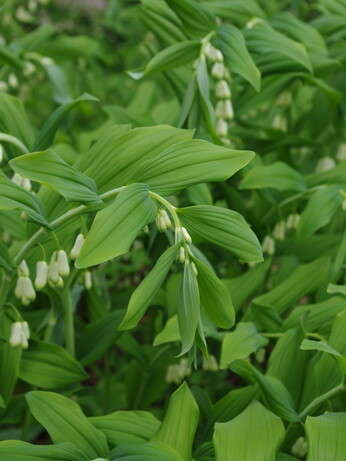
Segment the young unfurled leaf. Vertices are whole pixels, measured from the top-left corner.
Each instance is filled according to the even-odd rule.
[[[62,347],[48,342],[30,342],[30,348],[23,351],[22,359],[20,365],[20,370],[19,377],[32,385],[45,389],[51,389],[68,385],[86,379],[88,375],[84,371],[80,364]]]
[[[205,240],[220,246],[235,254],[239,259],[249,262],[257,262],[262,261],[262,250],[257,238],[241,215],[234,211],[219,207],[204,205],[198,205],[179,209],[177,211],[181,220],[184,225],[191,233],[199,235]]]
[[[154,220],[156,216],[157,209],[155,204],[148,194],[149,188],[146,184],[133,184],[121,191],[112,204],[103,210],[98,212],[84,243],[80,253],[75,263],[77,268],[83,268],[99,264],[126,253],[142,228]]]
[[[132,177],[132,182],[143,182],[149,184],[151,190],[164,196],[169,196],[185,188],[199,183],[215,181],[224,181],[246,165],[253,157],[253,152],[247,151],[240,151],[214,145],[206,141],[202,140],[193,139],[179,142],[162,151],[156,156],[145,161],[138,166]]]
[[[100,458],[100,457],[107,458],[109,453],[106,437],[91,424],[86,417],[77,403],[70,399],[56,393],[39,391],[33,391],[26,394],[26,397],[30,410],[36,419],[42,424],[49,434],[54,443],[71,442],[80,450],[91,459]]]
[[[182,344],[181,355],[189,351],[194,343],[198,322],[200,315],[200,298],[197,278],[193,270],[189,261],[187,261],[184,266],[184,271],[180,289],[177,314],[178,312],[178,321]]]
[[[194,258],[195,263],[198,271],[198,275],[197,277],[200,295],[201,303],[204,307],[209,317],[215,325],[221,328],[230,328],[234,325],[235,319],[235,315],[230,292],[226,287],[211,270],[198,259]]]
[[[193,61],[198,57],[201,44],[199,41],[184,41],[171,45],[170,47],[166,48],[154,56],[147,65],[145,70],[144,75],[147,75],[152,73],[166,70],[183,65],[189,63]]]
[[[276,456],[280,446],[284,438],[285,429],[281,419],[276,416],[265,408],[258,402],[253,402],[239,415],[227,423],[216,423],[213,440],[215,449],[216,461],[254,461],[255,459],[269,461],[276,461]]]
[[[170,248],[159,257],[154,267],[132,294],[125,316],[118,329],[127,329],[135,327],[144,314],[151,301],[159,289],[166,277],[173,263],[178,250],[179,244],[176,244]]]
[[[97,196],[96,187],[94,181],[68,164],[52,150],[50,149],[40,152],[36,152],[20,156],[10,161],[11,167],[19,174],[32,180],[48,186],[62,195],[69,201],[75,201],[92,205],[101,205],[103,201]]]
[[[171,396],[169,402],[166,412],[160,427],[152,439],[152,441],[158,441],[166,443],[179,452],[183,459],[187,461],[191,461],[192,453],[192,447],[199,417],[199,408],[187,384],[183,383]]]
[[[240,186],[241,189],[251,189],[274,188],[282,191],[287,190],[302,191],[306,190],[304,179],[297,171],[284,163],[280,162],[279,162],[266,166],[256,166],[247,173]]]
[[[231,71],[237,73],[243,77],[254,87],[256,91],[260,91],[260,84],[261,74],[251,57],[247,49],[245,41],[243,36],[239,29],[230,24],[223,24],[217,28],[216,42],[216,46],[222,51],[227,65]]]
[[[17,185],[0,171],[0,210],[5,210],[18,209],[26,212],[31,220],[45,227],[49,227],[49,225],[45,218],[45,212],[43,204],[37,196],[25,190]]]

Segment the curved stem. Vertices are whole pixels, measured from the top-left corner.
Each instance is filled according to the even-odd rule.
[[[303,419],[311,413],[323,403],[327,400],[329,400],[333,398],[339,394],[340,393],[346,390],[346,387],[344,382],[328,391],[322,395],[316,398],[299,414],[299,419]]]
[[[6,142],[11,144],[18,148],[24,154],[30,153],[29,152],[29,151],[25,145],[17,138],[13,136],[9,135],[5,133],[0,133],[0,142]]]
[[[70,290],[68,286],[66,286],[61,294],[62,302],[63,302],[64,316],[65,341],[65,345],[68,352],[74,357],[75,353],[75,343],[74,324],[74,320],[72,299]]]

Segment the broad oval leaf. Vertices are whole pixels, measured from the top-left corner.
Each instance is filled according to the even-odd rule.
[[[150,440],[157,431],[161,423],[158,419],[149,412],[141,411],[117,411],[108,415],[89,418],[89,421],[99,430],[104,433],[110,446],[133,444],[142,444]]]
[[[145,184],[132,184],[119,193],[111,205],[97,213],[94,221],[88,234],[75,264],[77,268],[83,268],[99,264],[126,253],[142,228],[154,220],[156,215],[157,209],[156,205],[148,195],[149,187]]]
[[[118,329],[129,329],[135,327],[144,314],[151,301],[158,291],[166,277],[173,263],[179,247],[180,245],[176,244],[162,254],[157,261],[154,267],[135,290],[130,299],[126,314]]]
[[[235,314],[233,305],[231,295],[228,289],[210,269],[198,259],[194,257],[194,263],[196,264],[198,272],[197,279],[199,288],[201,304],[203,305],[209,317],[217,327],[224,328],[230,328],[234,325],[235,319]]]
[[[47,431],[54,443],[71,442],[84,454],[92,459],[103,457],[107,459],[109,452],[108,446],[104,434],[96,429],[88,420],[77,403],[68,398],[56,393],[41,391],[32,391],[26,394],[26,397],[30,410],[34,416]]]
[[[4,460],[19,461],[88,461],[89,457],[85,455],[71,443],[61,443],[53,445],[33,445],[26,442],[14,440],[0,442],[0,458]]]
[[[345,437],[346,417],[346,413],[327,413],[316,417],[312,417],[308,416],[305,425],[308,444],[308,452],[307,461],[321,461],[332,460],[339,461],[346,459],[346,442]]]
[[[280,190],[289,190],[302,191],[306,190],[304,179],[298,172],[284,163],[280,162],[277,162],[268,166],[256,166],[247,173],[240,185],[240,189],[253,189],[272,188]]]
[[[156,156],[140,164],[132,177],[132,182],[143,182],[149,184],[151,190],[164,196],[168,196],[174,194],[182,189],[199,183],[217,181],[224,181],[246,165],[247,165],[254,155],[252,151],[240,151],[214,145],[206,141],[202,140],[193,139],[177,143],[169,147]]]
[[[62,347],[52,343],[37,341],[38,342],[30,341],[30,348],[23,351],[20,367],[19,377],[23,380],[34,386],[45,389],[51,389],[60,387],[80,381],[85,380],[88,376],[78,362]]]
[[[96,190],[96,186],[93,180],[68,164],[51,149],[40,152],[36,152],[20,156],[10,161],[10,166],[19,174],[32,180],[40,183],[46,185],[62,195],[67,201],[75,201],[92,205],[101,205],[102,201],[98,196]]]
[[[239,415],[227,423],[216,423],[213,440],[215,449],[216,461],[252,461],[256,460],[275,461],[280,446],[284,438],[285,433],[285,429],[281,419],[266,409],[258,402],[253,402]]]
[[[219,207],[206,205],[198,205],[184,208],[177,210],[181,221],[186,228],[193,234],[195,234],[210,242],[222,247],[233,253],[240,259],[247,262],[259,262],[263,260],[261,246],[257,238],[243,217],[238,213],[234,211]]]
[[[254,87],[256,91],[260,91],[260,86],[261,74],[251,57],[247,49],[245,41],[243,36],[239,29],[230,24],[223,24],[217,28],[216,43],[217,47],[222,51],[227,65],[232,71],[240,75],[244,78]]]
[[[147,65],[144,74],[145,75],[156,72],[161,71],[167,70],[193,61],[198,57],[201,44],[199,41],[185,41],[174,44],[155,55]]]
[[[192,447],[199,417],[199,408],[187,384],[185,382],[170,396],[168,407],[162,422],[158,430],[151,441],[158,441],[166,443],[179,452],[179,453],[185,461],[190,461],[192,456]]]
[[[269,340],[257,332],[255,324],[248,322],[240,322],[234,331],[227,333],[224,337],[222,343],[221,351],[220,368],[225,368],[234,360],[247,358],[250,354],[255,352],[262,347],[266,346],[268,344]]]

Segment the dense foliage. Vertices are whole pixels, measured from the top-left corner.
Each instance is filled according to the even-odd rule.
[[[303,459],[310,461],[343,461],[346,457],[346,302],[345,268],[346,248],[346,80],[346,0],[140,0],[56,0],[4,0],[0,12],[0,459],[15,461],[145,460],[190,461],[285,461]]]

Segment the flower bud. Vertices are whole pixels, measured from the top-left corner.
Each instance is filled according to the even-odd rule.
[[[172,227],[172,224],[168,214],[165,210],[161,210],[161,215],[165,224],[167,229]]]
[[[188,244],[191,244],[192,243],[192,239],[190,235],[185,227],[181,227],[181,229],[182,235],[185,240]]]
[[[191,268],[193,272],[195,275],[196,276],[198,275],[198,271],[196,266],[194,262],[191,262]]]
[[[214,355],[210,355],[208,359],[205,359],[203,356],[203,361],[202,368],[203,370],[208,371],[217,372],[219,369],[216,359]]]
[[[262,243],[262,248],[263,252],[268,254],[269,255],[273,255],[275,252],[275,243],[274,239],[270,236],[266,235]]]
[[[284,240],[285,236],[285,227],[286,229],[285,221],[282,220],[275,225],[272,236],[277,240]]]
[[[39,290],[45,287],[47,283],[48,271],[48,266],[46,261],[38,261],[36,265],[36,272],[35,287],[38,291]]]
[[[23,178],[22,182],[22,186],[24,190],[31,191],[32,187],[31,182],[28,178]]]
[[[217,82],[215,86],[215,94],[218,99],[230,98],[231,96],[231,92],[230,88],[228,84],[225,80],[221,80]]]
[[[78,256],[81,250],[83,244],[85,240],[84,235],[80,233],[76,238],[75,242],[72,249],[71,250],[70,255],[72,260],[75,260]]]
[[[341,206],[343,211],[346,211],[346,200],[345,198],[342,202]]]
[[[23,276],[19,276],[17,280],[15,289],[14,293],[17,298],[22,298],[24,290],[24,282],[23,284],[25,277]]]
[[[3,147],[1,143],[0,146],[0,163],[2,163],[4,155],[3,152]]]
[[[18,173],[14,173],[14,174],[11,179],[13,183],[14,182],[17,185],[21,187],[22,185],[23,180],[24,178],[20,175]]]
[[[25,298],[30,301],[35,299],[36,297],[36,293],[31,280],[29,277],[24,277],[23,284],[23,298]]]
[[[10,73],[8,79],[8,81],[9,85],[13,88],[17,88],[18,86],[18,80],[17,76],[13,73]]]
[[[67,257],[66,252],[63,250],[59,250],[57,254],[57,260],[59,267],[59,275],[63,277],[66,276],[68,276],[70,272],[70,268]]]
[[[341,143],[338,148],[336,155],[337,160],[340,162],[345,162],[346,160],[346,143]]]
[[[307,452],[307,445],[306,441],[304,437],[299,437],[294,444],[291,449],[292,454],[301,458],[305,456]]]
[[[25,260],[24,260],[20,263],[19,268],[20,270],[22,275],[26,276],[27,278],[29,275],[29,269]]]
[[[92,275],[90,271],[86,271],[84,275],[84,285],[86,289],[86,290],[90,290],[92,286]]]
[[[223,63],[221,62],[215,62],[211,70],[211,74],[214,78],[219,80],[223,79],[225,71],[225,67]]]
[[[226,99],[224,102],[224,118],[227,120],[232,120],[234,117],[234,112],[232,103],[230,99]]]
[[[317,173],[328,171],[334,168],[336,164],[333,158],[329,157],[326,156],[318,161],[315,171]]]
[[[167,230],[167,228],[163,218],[160,214],[159,212],[156,217],[155,223],[158,230],[162,232]]]
[[[228,124],[225,120],[221,119],[218,119],[216,125],[216,132],[218,136],[227,136],[228,134]]]
[[[287,219],[286,224],[286,228],[289,229],[293,229],[297,228],[300,219],[300,215],[296,213],[297,214],[290,214]]]
[[[13,322],[11,326],[11,331],[9,340],[9,344],[13,347],[17,347],[21,344],[22,336],[22,329],[21,322]]]
[[[185,251],[184,247],[181,246],[179,249],[178,256],[178,260],[180,263],[184,263],[185,261]]]
[[[23,297],[22,296],[21,301],[24,306],[26,306],[30,304],[30,300],[26,299],[28,298]]]
[[[219,49],[215,49],[215,60],[218,62],[223,62],[224,58],[223,54]]]
[[[57,252],[55,251],[52,256],[51,259],[48,269],[48,278],[51,283],[55,285],[59,283],[60,274],[59,271],[59,264],[57,260],[56,259]]]

